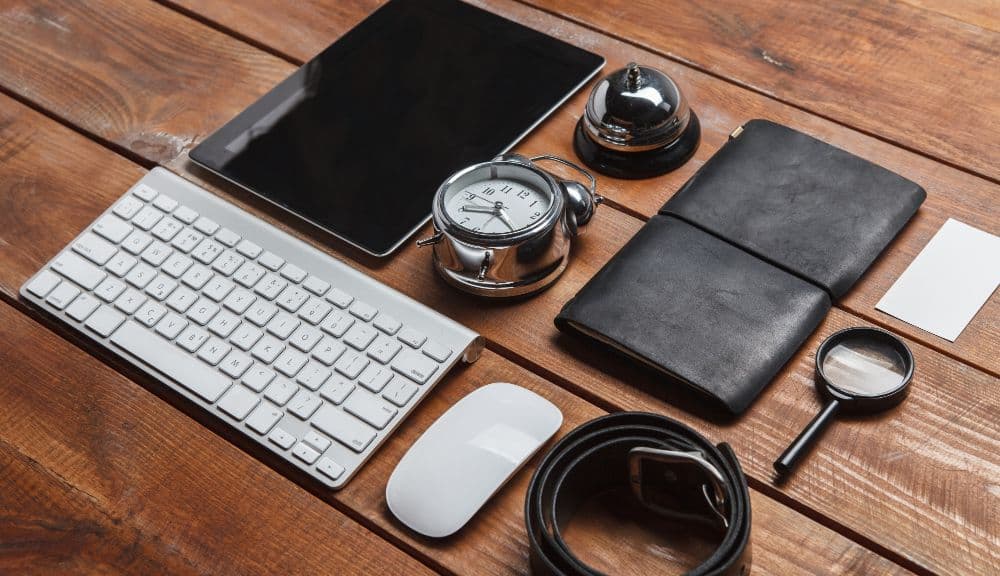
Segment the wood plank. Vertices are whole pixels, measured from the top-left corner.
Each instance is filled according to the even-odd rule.
[[[526,0],[530,3],[635,43],[812,112],[990,178],[1000,180],[1000,142],[995,136],[1000,126],[1000,33],[959,22],[937,13],[892,0],[848,0],[838,3],[722,0],[707,5],[693,0],[672,3],[670,10],[655,10],[649,3],[620,0],[593,3],[586,0]]]
[[[934,0],[900,0],[908,4],[943,14],[971,25],[995,31],[1000,31],[1000,12],[994,0],[950,0],[946,1]]]
[[[0,562],[2,573],[118,573],[172,574],[327,573],[336,566],[339,573],[434,574],[425,566],[216,436],[6,304],[0,303],[0,400]]]
[[[525,356],[538,363],[538,368],[591,397],[600,398],[604,406],[629,405],[664,411],[691,419],[665,403],[655,381],[645,375],[635,374],[636,387],[629,386],[634,376],[627,367],[617,368],[610,362],[613,374],[605,380],[579,359],[587,352],[561,340],[548,323],[560,305],[636,230],[640,222],[613,211],[603,212],[589,238],[581,244],[576,260],[565,278],[555,288],[539,298],[526,303],[487,305],[488,314],[500,314],[516,330],[509,332],[493,327],[499,348],[511,351],[522,350]],[[865,517],[866,525],[850,528],[879,544],[933,566],[945,566],[949,551],[944,535],[939,539],[942,554],[935,556],[914,533],[883,534],[881,525],[896,519],[896,511],[886,504],[872,503],[875,495],[855,484],[868,468],[879,468],[877,454],[861,455],[876,462],[852,462],[860,457],[852,452],[853,444],[836,442],[830,449],[838,452],[855,467],[847,471],[822,471],[822,478],[833,485],[844,483],[847,489],[832,496],[832,500],[818,503],[819,514],[828,514],[835,519],[857,513]],[[472,300],[463,300],[444,288],[428,271],[426,256],[409,247],[403,254],[373,272],[381,279],[431,303],[446,301],[448,306],[472,306]],[[735,430],[743,444],[749,446],[757,442],[756,433],[772,434],[768,441],[775,445],[773,452],[757,449],[748,467],[763,483],[768,481],[768,462],[778,451],[777,447],[797,432],[788,418],[782,418],[781,427],[769,432],[767,417],[756,413],[768,411],[766,398],[759,403],[753,414],[718,435],[726,438]],[[996,538],[983,528],[981,511],[972,510],[966,501],[947,501],[939,508],[924,511],[932,520],[920,520],[915,523],[936,526],[939,517],[944,518],[941,534],[973,532],[973,550],[982,556]],[[803,422],[814,407],[810,392],[801,385],[811,370],[800,367],[782,377],[769,393],[783,386],[799,385],[800,390],[794,401],[796,416]],[[925,485],[936,485],[937,480],[956,482],[954,478],[923,472],[919,462],[902,470],[910,479],[905,497],[920,501]],[[969,484],[971,493],[981,493],[991,470],[958,471],[962,478],[957,484]],[[942,366],[933,375],[941,378],[944,391],[951,394],[952,377],[963,373],[935,355],[929,355],[935,365]],[[961,446],[968,422],[959,421],[960,430],[948,442],[959,446],[953,456],[969,449]],[[488,318],[473,318],[468,322],[486,332]],[[940,419],[946,420],[957,412],[956,406],[944,406]],[[964,560],[952,562],[950,566],[962,566],[962,562],[975,563],[984,557],[965,556]],[[958,388],[958,403],[969,398],[968,391]],[[80,184],[65,176],[65,184],[72,189]],[[172,25],[182,25],[164,14],[161,18]],[[818,505],[806,493],[805,506]],[[873,506],[877,514],[866,516],[865,510]],[[66,239],[52,241],[52,251]],[[987,450],[992,448],[995,438],[988,438]],[[76,226],[82,226],[88,219],[78,218]],[[994,397],[985,408],[990,409],[996,403]],[[149,22],[146,27],[155,27],[156,22]],[[807,491],[799,488],[794,496]],[[983,389],[990,389],[988,378]],[[58,218],[70,220],[65,213]],[[984,382],[980,373],[976,382]],[[808,345],[802,356],[808,356]],[[974,441],[977,434],[968,433]],[[328,240],[314,235],[315,240]],[[887,481],[880,477],[878,483]]]
[[[730,132],[742,122],[760,116],[792,126],[915,180],[928,191],[928,200],[910,225],[839,305],[851,312],[1000,376],[1000,299],[992,298],[954,344],[922,331],[875,309],[875,304],[949,216],[1000,235],[1000,212],[995,206],[1000,186],[934,161],[761,96],[621,42],[595,36],[587,30],[509,0],[473,0],[476,4],[606,56],[610,71],[634,58],[667,71],[682,85],[703,123],[703,143],[691,162],[676,172],[649,180],[625,181],[600,177],[601,192],[619,206],[639,216],[649,217],[725,142]],[[177,0],[189,10],[197,10],[201,17],[230,27],[255,41],[272,46],[302,63],[382,3],[378,0],[356,0],[332,3],[343,18],[300,18],[300,12],[329,12],[330,0],[310,0],[297,4],[296,12],[275,15],[274,0],[250,0],[235,4],[222,0],[200,2]],[[587,96],[584,90],[523,142],[519,149],[527,153],[553,153],[573,159],[570,135]]]
[[[653,379],[588,351],[552,344],[559,339],[550,323],[555,308],[618,247],[588,242],[561,283],[541,297],[519,304],[489,304],[457,296],[431,274],[424,255],[412,247],[371,274],[484,330],[509,347],[525,347],[522,353],[543,363],[544,372],[570,374],[575,389],[608,405],[618,396],[618,405],[666,413],[708,432],[714,439],[732,441],[749,473],[767,484],[769,460],[795,432],[796,422],[804,422],[815,403],[804,383],[811,368],[797,367],[768,391],[784,400],[769,416],[772,402],[766,399],[743,421],[717,427],[666,404]],[[18,142],[0,168],[0,263],[0,287],[10,298],[25,279],[142,174],[140,168],[7,99],[0,99],[0,120],[2,141]],[[844,468],[811,465],[801,478],[838,488],[822,495],[829,501],[819,502],[821,513],[842,517],[841,507],[859,519],[851,527],[884,546],[910,557],[915,530],[936,532],[943,541],[946,533],[961,533],[970,540],[971,560],[949,557],[944,541],[928,553],[955,567],[982,561],[991,536],[984,536],[982,508],[965,499],[948,499],[916,517],[898,516],[881,501],[877,491],[885,489],[885,478],[868,472],[876,455],[856,450],[856,430],[847,426],[825,444],[822,459],[835,458]],[[977,459],[971,472],[953,471],[947,475],[919,473],[931,456],[923,453],[899,459],[902,465],[886,472],[909,479],[895,494],[906,503],[923,501],[912,492],[946,484],[962,486],[961,494],[982,494],[984,489]],[[509,381],[537,386],[539,391],[558,397],[569,422],[580,422],[596,409],[497,359],[476,364],[458,386],[463,393],[484,382]],[[359,493],[348,505],[370,518],[382,506],[380,492],[391,467],[416,433],[403,431],[382,453],[358,478],[374,478],[358,481],[341,494]],[[796,522],[757,514],[756,529],[761,536],[762,555],[780,558],[786,553],[769,548],[768,541],[785,542],[797,532],[814,534],[815,526],[796,527]],[[521,562],[482,544],[484,558],[447,557],[448,548],[428,545],[446,566],[464,567],[466,561],[500,573]],[[966,433],[969,423],[962,419],[941,435],[951,460],[960,459],[991,439],[988,430],[973,438]],[[520,522],[506,519],[508,514],[519,515],[523,491],[517,491],[499,513],[482,522],[505,522],[512,531]],[[413,425],[420,431],[460,394],[444,388],[427,417],[419,417]],[[617,222],[604,221],[606,236],[621,226],[615,244],[623,243],[639,223],[619,214]],[[807,486],[798,485],[791,497],[816,506]],[[844,541],[824,531],[818,541],[840,549]],[[590,355],[594,363],[611,369],[608,378],[578,358]],[[989,387],[974,370],[966,368],[971,386]],[[907,521],[904,533],[884,532],[883,526]],[[837,559],[837,553],[819,550],[816,557]],[[499,316],[512,329],[507,333],[494,323]],[[936,422],[954,415],[932,411]],[[995,397],[980,410],[988,414],[996,403]],[[939,371],[934,375],[947,385],[950,376]],[[389,518],[383,518],[385,527],[399,529]],[[860,476],[878,488],[856,483]],[[891,422],[873,423],[884,430]],[[897,450],[890,436],[884,440]],[[878,437],[882,430],[868,430]],[[474,371],[489,367],[485,374]]]
[[[527,572],[527,546],[523,526],[523,503],[532,467],[531,463],[455,538],[439,542],[414,537],[391,518],[384,502],[385,483],[394,466],[422,432],[455,401],[484,383],[503,381],[524,385],[555,402],[565,415],[562,432],[604,412],[596,407],[489,351],[475,364],[446,379],[345,489],[335,494],[319,491],[320,495],[407,550],[433,559],[441,568],[455,573],[518,574]],[[143,172],[140,167],[26,108],[0,96],[0,136],[21,142],[18,153],[0,165],[0,201],[5,209],[21,206],[9,221],[31,221],[34,234],[22,226],[9,238],[38,236],[38,242],[0,242],[0,285],[6,298],[15,298],[12,289],[101,211]],[[128,460],[129,474],[140,475],[150,462],[143,460],[148,449],[130,444],[145,434],[134,421],[135,415],[144,415],[143,427],[155,427],[185,438],[197,434],[197,428],[150,395],[133,392],[130,383],[68,346],[51,345],[63,360],[51,367],[43,356],[25,353],[3,365],[40,365],[57,375],[68,365],[85,364],[89,367],[46,388],[36,384],[48,380],[28,374],[18,379],[31,389],[31,406],[20,404],[29,400],[6,400],[0,390],[0,405],[18,407],[17,413],[44,420],[44,436],[31,427],[18,445],[36,459],[53,452],[48,447],[71,445],[75,438],[90,438],[98,427],[112,437],[88,443],[87,458]],[[907,574],[902,568],[761,494],[753,492],[755,565],[763,573],[815,574],[833,565],[847,571]],[[304,481],[300,474],[258,450],[209,419],[203,423],[298,481]],[[663,556],[637,547],[631,566],[638,572],[665,569]],[[185,450],[194,459],[190,467],[212,466],[215,450],[196,448]],[[0,322],[29,345],[35,338],[18,321],[3,322],[4,305],[0,303]],[[0,430],[0,439],[5,439],[23,429],[14,425]],[[789,542],[808,553],[789,559]],[[690,563],[691,559],[672,549],[674,561]],[[164,391],[164,398],[177,400],[152,382],[145,384],[155,391]],[[38,234],[37,229],[51,230],[52,243]],[[226,482],[212,482],[212,490],[225,491]],[[657,542],[658,549],[670,548],[670,540]],[[63,468],[56,469],[65,479],[74,477]],[[162,450],[157,457],[169,458],[173,450]],[[104,444],[114,447],[114,455],[105,454]],[[14,388],[8,393],[19,398],[24,392]],[[167,462],[158,461],[155,469],[171,467]],[[204,417],[194,408],[191,415],[200,420]],[[40,206],[52,203],[52,210],[38,210]],[[111,398],[107,406],[101,402],[106,393]],[[47,402],[49,395],[57,396],[59,402]],[[36,339],[59,340],[47,334]],[[79,414],[79,406],[89,407],[87,413]],[[61,203],[59,196],[78,201]],[[592,536],[602,543],[608,536]],[[91,427],[82,432],[74,425]],[[190,408],[178,399],[180,409]],[[9,220],[0,219],[0,230]],[[101,414],[95,421],[88,413]],[[204,452],[207,462],[197,459]],[[57,431],[66,437],[53,438]]]

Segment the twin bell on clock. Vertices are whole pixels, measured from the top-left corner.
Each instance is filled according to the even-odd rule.
[[[470,293],[488,297],[525,296],[545,288],[557,279],[568,263],[571,241],[590,220],[602,199],[596,192],[596,180],[588,171],[565,159],[552,156],[527,157],[515,154],[506,154],[456,172],[441,185],[435,195],[432,208],[434,235],[417,242],[421,246],[433,246],[433,265],[449,284]],[[659,175],[679,167],[693,155],[700,141],[700,125],[672,78],[657,70],[632,63],[600,80],[593,89],[574,135],[574,149],[578,156],[593,170],[618,178],[644,178]],[[584,175],[588,184],[561,178],[537,165],[541,162],[560,163]]]

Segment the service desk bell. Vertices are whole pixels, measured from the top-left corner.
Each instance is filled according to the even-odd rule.
[[[691,111],[677,84],[662,71],[633,63],[604,77],[594,88],[589,97],[584,114],[577,124],[574,136],[574,147],[577,154],[585,164],[597,171],[616,178],[635,179],[652,177],[674,170],[686,162],[695,152],[700,141],[700,123],[695,113]]]

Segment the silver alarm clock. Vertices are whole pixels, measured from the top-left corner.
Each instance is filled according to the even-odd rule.
[[[506,154],[459,171],[446,180],[439,188],[434,198],[432,214],[435,234],[416,243],[420,246],[433,245],[433,264],[444,279],[459,289],[481,296],[494,297],[522,296],[543,289],[555,281],[567,265],[571,241],[589,221],[602,198],[596,194],[596,181],[591,174],[569,161],[553,156],[538,156],[530,158],[515,154]],[[570,180],[564,180],[537,166],[540,161],[558,162],[585,175],[590,185]]]

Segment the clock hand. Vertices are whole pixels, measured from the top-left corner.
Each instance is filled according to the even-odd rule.
[[[496,211],[495,207],[488,207],[469,204],[461,206],[461,210],[465,212],[472,212],[494,214]]]
[[[496,216],[498,216],[511,231],[515,231],[515,226],[511,220],[508,214],[504,208],[498,208],[496,212]]]

